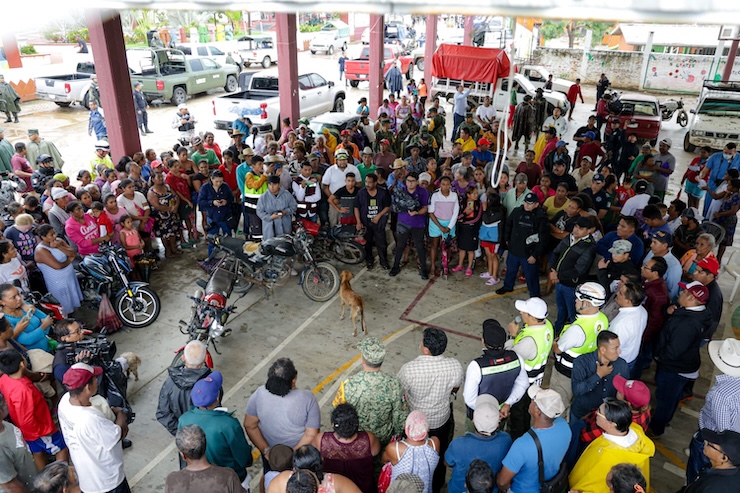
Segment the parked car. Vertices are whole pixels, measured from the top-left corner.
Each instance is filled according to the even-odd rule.
[[[148,101],[159,100],[168,100],[177,105],[185,102],[188,95],[204,93],[212,89],[223,88],[227,92],[232,92],[238,90],[238,68],[231,64],[222,66],[210,58],[196,58],[186,57],[182,51],[174,49],[132,49],[127,51],[127,60],[133,81],[143,81],[143,93]]]
[[[215,118],[214,123],[217,129],[227,130],[231,128],[234,120],[241,115],[245,115],[262,131],[274,131],[279,130],[280,112],[280,106],[278,72],[275,68],[254,74],[249,81],[247,90],[221,96],[212,100],[213,109]],[[316,73],[305,73],[298,76],[298,86],[301,117],[311,117],[329,111],[340,113],[344,111],[344,100],[346,96],[344,91],[336,87],[333,81],[328,81]]]
[[[207,57],[212,59],[221,65],[226,65],[227,54],[218,47],[210,44],[190,43],[184,43],[176,46],[176,49],[181,50],[186,56]]]
[[[544,88],[546,82],[551,73],[546,67],[539,65],[523,65],[518,67],[518,71],[531,82],[532,85],[536,88]],[[566,94],[574,82],[565,79],[553,77],[553,81],[552,90]]]
[[[264,69],[268,69],[274,63],[276,64],[278,60],[278,55],[273,38],[268,35],[256,35],[252,36],[242,36],[237,39],[237,50],[243,61],[246,67],[253,64],[261,64]]]
[[[66,75],[42,77],[38,77],[34,79],[36,88],[36,98],[51,101],[61,107],[68,107],[73,104],[77,103],[81,104],[87,108],[87,95],[91,85],[91,76],[96,73],[93,62],[83,62],[77,64],[75,73]]]
[[[740,81],[721,81],[717,82],[705,81],[699,99],[696,109],[691,111],[694,115],[684,139],[684,150],[688,152],[695,152],[696,148],[702,146],[707,146],[720,151],[727,143],[740,141],[740,129],[737,124],[740,119]]]
[[[309,121],[309,128],[313,131],[314,135],[320,135],[324,128],[326,128],[339,140],[341,131],[347,129],[352,129],[356,126],[360,119],[359,115],[347,113],[328,112],[316,116]]]
[[[627,122],[626,132],[631,133],[636,133],[639,140],[649,141],[654,147],[657,143],[662,121],[658,98],[647,94],[628,93],[620,95],[621,110],[617,116],[623,124]]]
[[[369,66],[370,48],[367,46],[363,48],[359,58],[345,61],[345,77],[350,83],[351,87],[357,87],[360,81],[369,80]],[[403,55],[400,49],[397,45],[385,45],[383,57],[384,61],[383,76],[387,73],[393,63],[397,60],[401,63],[401,72],[405,74],[407,80],[413,78],[413,58],[408,55]]]
[[[400,46],[403,51],[411,51],[416,45],[416,41],[410,29],[406,28],[401,22],[391,22],[385,24],[384,40],[384,44],[390,44]],[[364,29],[360,39],[363,44],[369,44],[370,31],[369,27]]]
[[[350,41],[350,28],[346,23],[336,20],[332,20],[325,25],[317,32],[315,37],[309,42],[309,49],[313,55],[320,51],[326,52],[328,55],[332,55],[334,51],[339,49],[346,50]]]

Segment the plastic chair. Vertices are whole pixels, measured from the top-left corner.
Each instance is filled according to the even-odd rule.
[[[725,228],[717,223],[710,221],[704,221],[701,225],[704,230],[715,238],[715,245],[719,246],[724,238],[725,236]]]
[[[731,304],[733,302],[738,290],[740,287],[740,258],[738,255],[739,250],[733,250],[733,251],[728,260],[722,265],[722,269],[725,273],[734,278],[734,283],[732,291],[729,300]]]

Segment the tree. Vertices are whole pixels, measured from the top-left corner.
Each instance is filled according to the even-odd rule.
[[[592,46],[600,43],[604,33],[612,28],[615,23],[577,20],[561,21],[545,20],[540,28],[540,32],[543,36],[545,40],[558,38],[564,35],[568,37],[568,44],[569,48],[573,48],[576,37],[584,37],[587,30],[592,30]]]

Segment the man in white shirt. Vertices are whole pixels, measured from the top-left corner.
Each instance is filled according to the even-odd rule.
[[[61,397],[58,408],[59,423],[77,473],[82,491],[93,493],[131,493],[124,473],[122,439],[128,434],[127,415],[121,408],[111,408],[115,414],[115,421],[106,418],[101,411],[92,405],[90,400],[98,391],[97,379],[104,371],[99,367],[93,367],[84,363],[76,363],[64,374],[63,383],[68,392]]]
[[[496,118],[497,110],[491,105],[491,96],[485,96],[483,105],[477,107],[475,115],[475,119],[484,131],[491,130],[491,126],[493,122]]]
[[[643,288],[638,284],[628,282],[620,285],[616,293],[616,301],[620,308],[618,313],[609,326],[609,330],[617,334],[621,342],[621,357],[627,362],[629,369],[633,370],[641,346],[643,333],[647,325],[648,313],[642,305],[645,296]]]
[[[627,200],[621,210],[621,214],[625,216],[635,216],[638,212],[640,213],[648,203],[651,196],[647,193],[648,187],[648,181],[640,179],[635,183],[634,187],[636,195]]]
[[[335,164],[327,169],[322,178],[322,189],[327,198],[334,194],[336,191],[345,186],[346,180],[346,175],[351,172],[356,178],[361,176],[358,168],[353,164],[349,164],[350,155],[345,149],[338,149],[335,153]],[[329,219],[332,226],[337,225],[339,218],[339,212],[330,206],[329,211]]]

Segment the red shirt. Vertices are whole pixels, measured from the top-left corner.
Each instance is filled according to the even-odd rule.
[[[190,191],[188,182],[186,178],[182,176],[176,176],[172,173],[168,173],[165,179],[166,183],[171,187],[173,191],[178,192],[183,196],[190,200]]]
[[[42,437],[52,435],[56,430],[48,406],[42,394],[26,376],[16,379],[4,374],[0,378],[0,391],[7,401],[10,417],[12,421],[20,430],[25,440],[30,442]]]
[[[579,95],[583,103],[583,99],[580,85],[576,84],[570,85],[567,95],[567,100],[572,104],[576,102]]]
[[[590,157],[594,166],[597,164],[597,157],[606,155],[599,142],[593,141],[591,142],[584,142],[579,149],[578,154],[578,162],[575,167],[580,167],[580,161],[586,156]]]
[[[619,186],[616,191],[618,204],[622,207],[626,201],[630,198],[635,197],[635,191],[632,187],[628,189],[622,186]]]
[[[223,173],[224,177],[224,181],[229,187],[232,191],[240,189],[239,188],[237,183],[236,170],[237,165],[234,162],[232,165],[232,171],[228,171],[228,170],[224,164],[220,165],[218,169]]]
[[[527,175],[527,188],[532,189],[537,185],[542,174],[542,170],[539,165],[532,166],[530,169],[527,165],[526,161],[522,161],[516,168],[515,173],[523,173]]]

